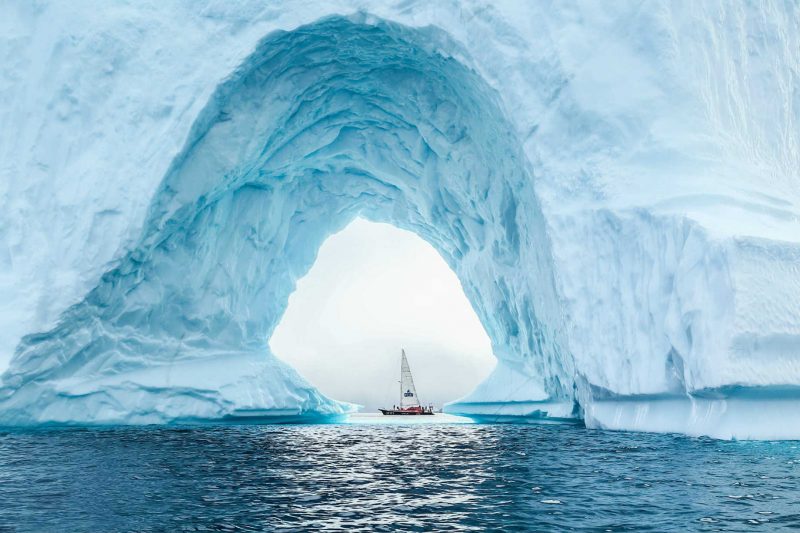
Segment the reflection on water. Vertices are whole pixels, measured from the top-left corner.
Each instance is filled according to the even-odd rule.
[[[398,425],[421,424],[474,424],[473,420],[469,418],[443,413],[436,413],[432,415],[383,415],[379,413],[358,413],[347,416],[347,423],[352,424],[387,424]]]
[[[384,530],[452,530],[707,531],[792,530],[800,527],[799,443],[727,442],[671,436],[599,432],[573,426],[525,426],[448,423],[436,416],[437,423],[397,423],[374,417],[356,417],[351,424],[279,426],[208,426],[192,428],[128,428],[0,433],[0,531],[200,531],[342,528]]]

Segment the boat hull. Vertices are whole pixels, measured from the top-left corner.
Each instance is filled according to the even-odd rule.
[[[400,410],[382,409],[378,409],[383,415],[394,416],[400,416],[429,415],[433,415],[434,413],[430,411],[414,410]]]

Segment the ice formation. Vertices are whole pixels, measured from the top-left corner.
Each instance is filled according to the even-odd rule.
[[[800,7],[780,3],[643,5],[488,3],[368,5],[346,1],[299,3],[290,9],[258,2],[154,7],[17,4],[0,17],[2,178],[0,182],[1,352],[12,359],[1,381],[0,424],[74,423],[136,423],[257,417],[292,419],[338,416],[352,407],[325,397],[268,352],[267,342],[298,279],[309,269],[324,238],[358,216],[412,230],[432,244],[454,269],[492,341],[498,369],[475,392],[447,408],[483,419],[582,420],[591,427],[680,432],[728,438],[800,438],[800,39]]]

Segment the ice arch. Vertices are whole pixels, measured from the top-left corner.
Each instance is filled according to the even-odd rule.
[[[358,17],[327,19],[294,31],[270,35],[230,78],[220,85],[195,125],[184,150],[174,162],[154,198],[141,240],[83,301],[66,311],[56,329],[24,338],[3,381],[2,420],[8,423],[53,422],[153,422],[259,416],[292,417],[336,415],[350,407],[324,397],[292,371],[267,353],[267,339],[280,318],[296,280],[308,270],[323,239],[358,216],[412,230],[433,245],[457,273],[491,340],[500,364],[481,394],[484,400],[552,403],[568,414],[573,405],[574,373],[565,337],[547,232],[533,185],[531,170],[491,88],[469,67],[463,53],[445,35],[432,29],[416,30]],[[491,386],[494,379],[515,382],[513,389]]]

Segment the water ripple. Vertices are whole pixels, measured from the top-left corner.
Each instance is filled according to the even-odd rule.
[[[210,426],[191,428],[126,428],[0,433],[0,531],[243,531],[323,529],[437,531],[505,530],[588,531],[708,531],[795,530],[800,527],[800,485],[797,480],[800,451],[799,443],[727,442],[671,436],[591,431],[580,427],[447,424],[343,425],[290,426]]]

